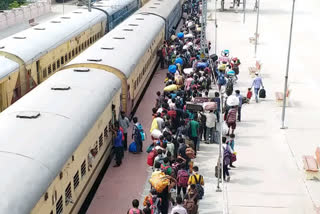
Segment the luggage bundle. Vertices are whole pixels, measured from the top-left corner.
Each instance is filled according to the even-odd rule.
[[[154,189],[159,193],[161,193],[169,184],[169,180],[167,176],[162,172],[160,172],[152,176],[149,180],[149,182]]]

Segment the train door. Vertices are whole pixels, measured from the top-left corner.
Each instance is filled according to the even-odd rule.
[[[37,76],[37,80],[36,84],[40,84],[40,64],[39,59],[36,63],[36,68]]]

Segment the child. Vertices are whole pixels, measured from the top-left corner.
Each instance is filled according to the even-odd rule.
[[[249,103],[252,96],[252,92],[250,87],[249,89],[248,87],[247,98],[249,101],[248,101]]]
[[[229,144],[232,150],[234,150],[234,146],[235,142],[234,143],[235,135],[236,134],[230,134]]]

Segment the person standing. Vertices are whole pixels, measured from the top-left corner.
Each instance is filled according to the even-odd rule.
[[[210,112],[204,114],[206,118],[206,132],[205,141],[209,143],[209,137],[210,139],[210,143],[213,143],[214,139],[214,133],[217,120],[217,118],[213,110],[210,110]]]
[[[253,81],[251,88],[254,87],[254,90],[256,103],[258,103],[258,94],[261,87],[264,88],[262,81],[262,80],[261,76],[260,78],[258,72],[255,73],[256,76],[254,80]]]
[[[138,118],[136,117],[134,117],[133,120],[134,125],[132,133],[132,137],[137,146],[137,152],[142,152],[142,148],[143,146],[142,141],[141,130],[140,132],[139,127],[142,125],[138,122]]]
[[[133,208],[129,209],[127,213],[128,214],[143,214],[142,210],[141,210],[137,207],[139,207],[139,201],[136,199],[135,198],[132,202],[132,204]]]
[[[214,102],[216,103],[217,107],[216,111],[217,121],[220,122],[220,107],[221,109],[220,102],[220,96],[219,92],[215,92],[214,96],[213,101]]]
[[[199,150],[198,140],[199,132],[199,125],[198,118],[197,114],[194,114],[194,118],[190,121],[190,127],[191,131],[190,136],[191,140],[194,142],[194,147],[195,153],[196,155],[196,151]]]
[[[236,106],[232,106],[230,110],[224,114],[227,114],[226,119],[226,121],[228,128],[227,136],[229,136],[230,128],[232,129],[231,134],[234,134],[234,131],[236,128],[237,108]]]
[[[125,152],[127,149],[127,132],[130,125],[129,119],[125,116],[125,112],[123,111],[121,111],[121,116],[120,114],[119,121],[120,127],[122,127],[123,131],[124,138],[123,145]]]
[[[123,148],[122,141],[122,133],[119,128],[119,126],[116,122],[114,129],[112,130],[114,133],[116,137],[115,136],[114,145],[116,160],[116,164],[112,167],[119,167],[121,165],[122,161]]]
[[[238,111],[238,117],[237,118],[240,123],[241,119],[241,110],[243,102],[243,97],[240,93],[240,90],[239,90],[234,91],[236,92],[236,98],[237,96],[239,100]]]

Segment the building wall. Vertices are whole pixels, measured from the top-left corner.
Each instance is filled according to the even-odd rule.
[[[38,1],[34,3],[31,3],[26,6],[24,6],[10,10],[6,10],[0,13],[0,30],[22,23],[27,22],[32,23],[33,21],[32,19],[36,18],[47,13],[51,11],[51,1],[53,0],[41,0],[43,1]]]

